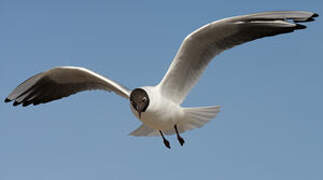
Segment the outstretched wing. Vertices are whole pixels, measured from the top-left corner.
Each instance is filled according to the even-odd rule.
[[[278,11],[274,12],[267,12],[228,18],[213,22],[198,29],[187,36],[182,43],[178,51],[165,76],[159,84],[159,87],[163,96],[168,98],[179,104],[181,104],[190,90],[196,83],[208,64],[213,58],[215,56],[225,50],[240,44],[268,36],[272,36],[284,33],[288,33],[297,30],[306,28],[306,26],[298,24],[300,22],[307,22],[312,21],[319,15],[311,12],[297,11]]]
[[[29,104],[37,105],[41,103],[45,103],[65,97],[76,93],[81,91],[99,89],[103,90],[112,91],[121,96],[128,99],[130,95],[130,90],[111,80],[93,72],[87,69],[79,67],[74,67],[66,66],[64,67],[57,67],[41,73],[35,75],[30,78],[22,83],[17,87],[13,91],[4,101],[7,102],[14,101],[13,105],[15,106],[21,104],[24,106],[31,105]]]

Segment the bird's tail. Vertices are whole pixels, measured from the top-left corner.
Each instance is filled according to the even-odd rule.
[[[207,107],[200,107],[188,108],[184,108],[185,119],[180,123],[179,124],[179,132],[182,132],[194,129],[195,128],[199,128],[206,124],[207,123],[212,119],[216,117],[216,116],[220,111],[220,106],[209,106]]]
[[[158,130],[154,129],[151,128],[143,124],[135,130],[128,135],[135,136],[156,136],[160,135]]]
[[[184,114],[184,118],[176,124],[178,129],[179,133],[182,133],[186,131],[201,127],[212,119],[216,117],[216,116],[220,110],[220,106],[209,106],[207,107],[201,107],[187,108],[183,108]],[[136,136],[156,136],[160,135],[158,130],[154,129],[151,128],[143,124],[141,126],[129,134],[129,135]],[[171,135],[176,133],[175,129],[173,127],[167,130],[163,130],[163,133],[167,135]]]

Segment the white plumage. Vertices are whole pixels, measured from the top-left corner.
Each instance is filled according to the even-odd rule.
[[[269,36],[292,32],[296,30],[304,29],[307,27],[297,23],[313,21],[318,15],[312,12],[298,11],[278,11],[274,12],[266,12],[227,18],[210,23],[194,31],[185,38],[178,51],[167,72],[159,84],[155,86],[147,86],[135,89],[131,91],[118,83],[87,69],[79,67],[57,67],[33,76],[21,84],[6,98],[5,102],[14,101],[13,105],[21,105],[26,106],[31,104],[35,105],[62,98],[84,90],[100,89],[114,92],[130,101],[130,107],[135,116],[144,123],[130,135],[139,136],[150,136],[161,135],[166,146],[170,148],[169,142],[165,138],[163,133],[170,135],[176,133],[180,144],[183,145],[184,141],[179,134],[185,131],[200,127],[216,116],[219,111],[219,106],[202,107],[192,108],[185,108],[180,106],[191,89],[196,83],[210,61],[217,55],[225,50],[246,42]]]

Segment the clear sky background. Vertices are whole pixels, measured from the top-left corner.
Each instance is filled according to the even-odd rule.
[[[128,102],[119,96],[102,91],[83,92],[61,100],[34,107],[16,107],[1,102],[17,85],[32,75],[56,66],[68,65],[86,67],[110,78],[132,89],[139,86],[157,84],[163,76],[182,41],[186,35],[203,25],[215,20],[231,16],[271,10],[304,10],[316,12],[323,15],[323,1],[319,0],[296,1],[292,0],[272,0],[268,1],[250,0],[239,1],[227,0],[191,1],[102,1],[96,0],[88,1],[78,0],[34,1],[0,0],[0,79],[1,83],[0,94],[0,180],[81,180],[96,179],[100,180],[145,179],[163,180],[168,179],[210,179],[233,180],[241,179],[254,180],[287,180],[319,180],[323,179],[323,117],[322,113],[323,91],[323,62],[322,57],[323,43],[323,20],[321,16],[315,22],[307,23],[308,29],[288,34],[259,40],[231,49],[216,57],[209,66],[198,83],[184,102],[183,106],[221,105],[222,110],[218,117],[205,126],[183,134],[186,142],[182,148],[174,136],[168,137],[172,146],[171,150],[165,148],[160,137],[148,137],[138,138],[127,135],[141,124],[131,113]]]

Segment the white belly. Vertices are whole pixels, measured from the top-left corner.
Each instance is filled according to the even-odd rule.
[[[165,102],[157,105],[148,107],[148,108],[145,112],[141,113],[141,118],[139,118],[138,113],[134,108],[130,105],[132,111],[135,116],[146,125],[151,128],[159,130],[167,130],[174,127],[174,125],[181,121],[183,114],[182,108],[180,106],[170,103]]]

